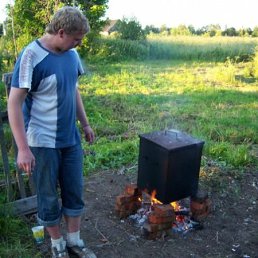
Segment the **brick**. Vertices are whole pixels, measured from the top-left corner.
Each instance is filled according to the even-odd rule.
[[[196,201],[192,201],[191,199],[190,206],[191,211],[196,210],[203,210],[207,211],[205,210],[210,209],[211,205],[211,203],[210,199],[207,198],[205,201],[198,202]]]
[[[116,197],[116,204],[121,205],[125,203],[133,202],[137,202],[138,201],[138,197],[136,196],[126,194],[122,194]]]
[[[140,196],[141,194],[141,192],[137,186],[137,184],[128,184],[127,186],[126,184],[125,190],[125,194],[136,196]]]
[[[203,202],[207,199],[208,199],[208,193],[201,190],[198,190],[198,191],[195,196],[192,196],[191,199],[192,201]]]
[[[163,224],[153,224],[146,222],[145,222],[143,226],[143,228],[149,232],[154,232],[163,230],[170,229],[172,228],[172,224],[171,222]]]
[[[210,214],[211,210],[211,201],[208,199],[206,199],[205,202],[201,203],[201,204],[195,201],[191,201],[190,206],[191,211],[193,219],[198,221],[202,221],[203,220]]]
[[[133,211],[131,212],[135,211],[140,208],[141,204],[138,202],[132,202],[128,203],[125,203],[121,205],[115,204],[115,210],[125,211],[123,210]]]
[[[173,206],[172,206],[169,204],[154,204],[153,206],[153,210],[156,215],[159,216],[166,217],[175,215],[174,214],[174,210]]]
[[[209,214],[210,213],[205,212],[207,213],[203,213],[197,214],[199,213],[194,213],[192,214],[192,218],[193,220],[201,222],[202,221],[206,219]]]
[[[171,223],[175,221],[175,214],[174,214],[171,216],[166,217],[160,216],[162,217],[158,216],[154,215],[156,214],[151,213],[148,217],[148,221],[153,224],[160,224],[167,223]]]
[[[203,203],[200,203],[195,201],[191,201],[190,203],[190,207],[191,211],[194,210],[203,210],[205,207],[206,206],[205,203],[201,202]]]

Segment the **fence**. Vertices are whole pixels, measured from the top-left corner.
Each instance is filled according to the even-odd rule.
[[[3,166],[4,180],[2,181],[0,186],[6,190],[7,204],[10,208],[14,214],[27,214],[35,212],[37,209],[37,204],[34,185],[33,184],[32,176],[28,176],[21,170],[16,166],[14,173],[10,168],[10,161],[9,157],[13,156],[13,160],[16,160],[17,154],[17,147],[15,143],[13,136],[12,139],[12,146],[13,154],[10,154],[11,152],[7,150],[6,135],[4,127],[5,125],[9,126],[8,118],[8,114],[6,110],[1,112],[0,119],[0,138],[1,150]],[[9,95],[11,85],[12,73],[4,73],[2,79],[5,85],[7,100]]]

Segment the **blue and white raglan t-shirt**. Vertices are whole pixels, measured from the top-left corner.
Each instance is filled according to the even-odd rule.
[[[61,148],[72,146],[78,143],[80,138],[78,130],[76,127],[76,93],[78,77],[85,72],[84,71],[79,56],[76,50],[72,49],[60,54],[56,54],[51,52],[46,49],[36,40],[29,44],[21,53],[15,65],[12,78],[12,87],[28,89],[28,94],[23,105],[23,111],[27,138],[29,146],[34,147]]]

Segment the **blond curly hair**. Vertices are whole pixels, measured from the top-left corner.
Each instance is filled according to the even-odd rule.
[[[47,26],[45,32],[51,34],[57,34],[57,32],[61,29],[63,29],[66,34],[81,33],[85,34],[89,32],[90,28],[88,20],[86,17],[78,8],[70,6],[65,6],[58,10],[54,15],[52,19],[48,25]]]

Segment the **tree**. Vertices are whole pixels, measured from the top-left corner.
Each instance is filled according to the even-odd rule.
[[[223,36],[228,36],[233,37],[234,36],[238,36],[238,33],[234,27],[232,27],[225,29],[222,33]]]
[[[0,38],[3,34],[3,28],[4,30],[3,26],[3,23],[0,23]]]
[[[120,36],[118,36],[122,39],[129,40],[142,40],[146,38],[146,36],[139,22],[134,18],[129,19],[123,18],[123,19],[118,21],[117,24],[117,30]]]
[[[196,35],[202,35],[206,33],[207,33],[208,27],[206,26],[202,26],[204,27],[199,28],[195,31]]]
[[[180,25],[179,26],[175,28],[171,28],[170,32],[172,36],[173,35],[175,36],[179,35],[183,35],[185,36],[189,35],[187,36],[191,35],[191,31],[188,29],[190,28],[185,25],[182,24]]]
[[[196,34],[196,33],[195,29],[193,25],[190,25],[189,24],[188,29],[191,34],[192,35]]]
[[[158,28],[153,25],[147,25],[144,30],[145,32],[145,34],[150,34],[151,33],[158,34],[160,32],[159,28]]]
[[[258,26],[254,27],[252,34],[253,37],[258,37]]]
[[[206,33],[211,37],[215,36],[219,34],[220,34],[221,30],[221,28],[219,24],[213,25],[215,24],[210,24],[209,26],[208,24],[206,31],[207,31]]]
[[[162,25],[161,26],[159,30],[160,30],[160,35],[167,36],[168,36],[170,32],[166,25],[164,24]]]
[[[105,21],[101,19],[104,15],[107,8],[107,4],[108,0],[40,0],[15,0],[14,6],[9,5],[8,10],[8,16],[7,20],[9,35],[12,33],[11,25],[13,22],[15,37],[17,39],[18,49],[19,51],[30,41],[41,36],[44,32],[46,26],[49,22],[52,16],[56,10],[63,6],[67,5],[71,5],[76,6],[81,9],[83,13],[85,13],[90,23],[91,31],[88,36],[88,39],[84,43],[89,45],[86,47],[90,48],[90,44],[95,36],[99,35],[99,32],[104,25]]]

